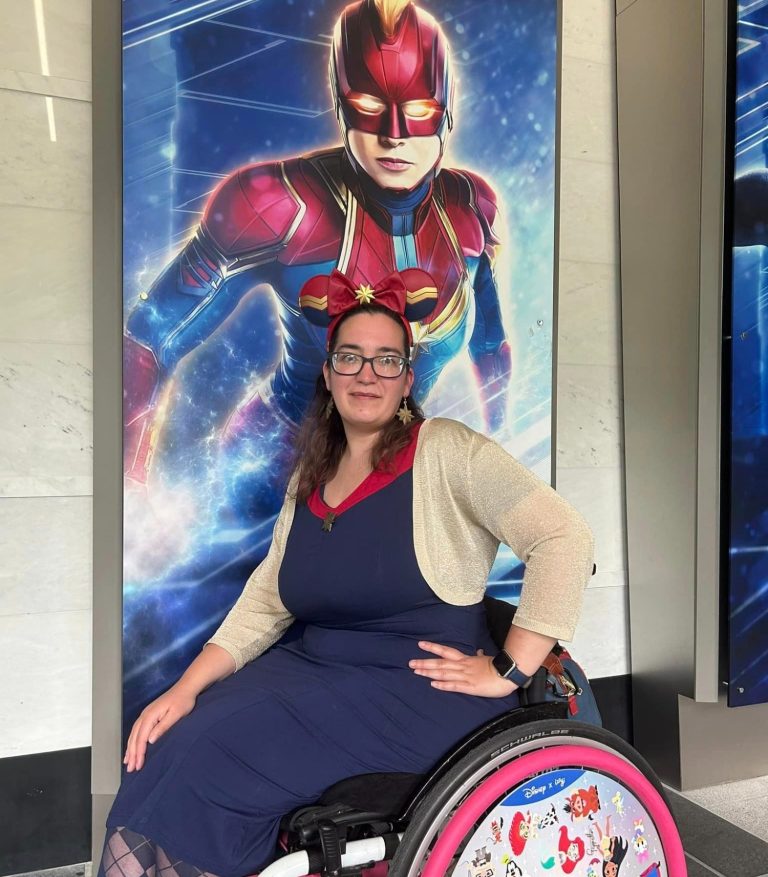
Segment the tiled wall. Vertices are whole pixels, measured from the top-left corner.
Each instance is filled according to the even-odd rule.
[[[90,0],[41,0],[46,36],[48,75],[43,74],[34,0],[0,0],[0,223],[0,521],[2,557],[0,589],[0,757],[90,745],[91,532],[91,363]]]
[[[33,0],[0,0],[0,272],[0,529],[3,551],[0,591],[0,757],[90,745],[91,529],[90,0],[42,0],[50,75],[43,76]],[[563,0],[562,160],[557,473],[559,490],[583,511],[596,531],[599,574],[592,580],[574,648],[594,676],[627,672],[626,589],[621,456],[613,11],[612,0]],[[51,140],[46,96],[50,98],[57,140]]]
[[[573,649],[592,676],[610,676],[629,672],[625,530],[624,522],[618,232],[614,9],[613,0],[563,0],[561,119],[560,244],[559,281],[557,487],[585,516],[595,531],[597,574],[591,581]]]

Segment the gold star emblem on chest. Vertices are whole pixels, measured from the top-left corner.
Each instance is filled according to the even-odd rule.
[[[361,284],[355,292],[355,297],[358,302],[363,305],[369,304],[374,301],[375,296],[373,288],[367,284]]]
[[[430,326],[422,323],[416,323],[412,325],[414,355],[417,355],[428,352],[432,341],[430,334]]]

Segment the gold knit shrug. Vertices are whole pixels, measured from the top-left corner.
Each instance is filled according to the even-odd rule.
[[[507,544],[526,565],[520,602],[514,622],[517,626],[566,641],[572,638],[580,612],[583,592],[592,570],[593,544],[592,533],[578,512],[496,443],[456,421],[438,418],[426,420],[420,429],[413,466],[413,541],[420,571],[438,598],[453,605],[470,605],[481,601],[500,542]],[[247,580],[244,590],[210,641],[225,649],[233,658],[238,670],[276,642],[294,619],[279,599],[278,575],[295,509],[293,494],[296,478],[294,474],[277,520],[269,553]]]

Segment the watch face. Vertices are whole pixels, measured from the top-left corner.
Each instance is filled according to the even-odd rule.
[[[506,677],[516,666],[516,662],[504,651],[500,651],[494,658],[492,664],[501,677]]]

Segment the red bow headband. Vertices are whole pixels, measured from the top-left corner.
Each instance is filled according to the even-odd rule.
[[[437,288],[431,276],[420,269],[406,269],[401,272],[394,272],[380,281],[373,287],[367,284],[356,285],[346,276],[336,269],[329,275],[318,275],[309,279],[302,287],[299,298],[299,305],[305,317],[315,325],[328,327],[328,340],[341,316],[356,308],[376,304],[391,310],[400,317],[406,329],[409,346],[413,343],[410,323],[422,320],[433,311],[437,301]]]

